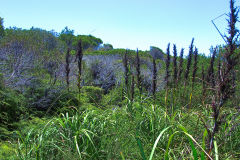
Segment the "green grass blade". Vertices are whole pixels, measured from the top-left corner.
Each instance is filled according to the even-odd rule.
[[[215,153],[215,159],[218,160],[219,160],[218,153],[218,148],[217,143],[214,139],[214,143]]]
[[[208,134],[206,128],[203,134],[202,147],[205,151],[206,150],[205,141],[207,134]],[[206,160],[204,152],[202,150],[201,155],[201,160]]]
[[[194,160],[198,160],[198,156],[197,151],[192,140],[189,138],[191,148],[193,152],[193,154]]]
[[[125,158],[122,152],[120,152],[120,153],[122,160],[125,160]]]
[[[213,160],[209,154],[201,147],[202,146],[198,144],[200,143],[196,143],[198,142],[192,137],[193,136],[189,134],[185,131],[187,130],[181,126],[178,128],[180,128],[184,131],[182,132],[185,133],[197,146],[207,155],[210,160]]]
[[[74,136],[75,146],[76,144],[77,151],[79,155],[79,158],[82,159],[81,153],[78,145],[77,138],[78,137]]]
[[[23,144],[24,142],[24,141],[22,137],[22,134],[18,131],[16,131],[16,132],[20,139]]]
[[[144,160],[146,160],[146,158],[143,147],[139,138],[137,137],[136,136],[137,143],[140,150],[141,155],[143,159]]]
[[[94,134],[94,133],[88,130],[84,129],[81,131],[86,135],[84,136],[88,136],[87,137],[91,143],[97,153],[97,150],[91,137],[89,134],[90,132],[93,136]],[[95,134],[95,136],[96,136],[96,135]]]
[[[165,155],[164,157],[166,157],[163,159],[168,160],[169,160],[169,158],[168,154],[170,145],[173,138],[175,134],[179,132],[180,131],[177,131],[173,133],[169,138],[168,143],[166,148]]]
[[[190,144],[193,154],[194,160],[198,160],[198,156],[197,151],[191,138],[188,136],[188,137]],[[179,128],[183,130],[184,133],[187,133],[187,131],[184,127],[180,125]]]
[[[166,127],[168,128],[163,129],[157,138],[153,147],[149,160],[152,160],[153,156],[154,153],[158,143],[161,137],[166,130],[170,128],[171,127]]]

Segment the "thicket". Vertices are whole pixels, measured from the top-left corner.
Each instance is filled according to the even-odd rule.
[[[75,36],[73,31],[66,27],[60,34],[35,28],[24,30],[17,28],[4,29],[2,18],[1,20],[0,53],[0,142],[0,159],[150,159],[239,159],[240,134],[239,87],[239,31],[236,25],[238,21],[238,8],[234,6],[235,0],[230,0],[230,12],[228,16],[228,25],[227,44],[213,48],[210,57],[199,54],[193,38],[189,46],[188,56],[184,57],[184,48],[179,52],[176,44],[168,44],[166,53],[156,47],[151,47],[149,51],[137,51],[121,49],[115,49],[109,44],[103,44],[102,40],[92,36],[81,35]]]

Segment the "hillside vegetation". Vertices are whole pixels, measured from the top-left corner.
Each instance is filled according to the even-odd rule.
[[[74,31],[66,27],[59,33],[38,28],[25,29],[15,28],[4,28],[3,19],[0,19],[0,159],[18,159],[22,160],[35,159],[39,160],[82,159],[141,159],[145,160],[160,159],[192,159],[196,160],[221,159],[240,159],[240,109],[239,105],[240,91],[239,59],[240,51],[239,46],[238,11],[234,0],[230,0],[230,10],[228,16],[228,33],[225,37],[227,44],[217,46],[211,49],[210,55],[199,54],[193,38],[187,50],[181,49],[175,44],[168,44],[166,51],[152,46],[149,51],[116,49],[110,44],[104,44],[101,39],[90,35],[74,35]]]

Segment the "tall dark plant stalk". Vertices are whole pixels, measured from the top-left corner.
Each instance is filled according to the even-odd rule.
[[[166,72],[165,76],[166,88],[165,86],[166,90],[165,95],[165,99],[166,113],[168,109],[168,107],[167,109],[168,103],[168,96],[169,82],[170,70],[169,72],[170,63],[170,59],[171,61],[170,56],[170,44],[169,42],[167,49],[167,57],[165,61],[166,67]]]
[[[135,100],[134,99],[134,96],[135,92],[134,91],[135,83],[134,78],[134,74],[132,74],[131,81],[131,101]]]
[[[185,78],[185,82],[184,85],[185,87],[188,82],[188,78],[191,66],[192,59],[193,49],[194,38],[193,37],[191,44],[189,48],[189,53],[187,61],[187,65],[184,78]]]
[[[204,104],[206,90],[205,79],[205,72],[203,62],[202,64],[202,70],[201,74],[202,88],[202,101]]]
[[[128,54],[127,49],[126,51],[123,58],[124,73],[125,83],[126,93],[128,93],[128,84],[129,74],[128,61],[127,52]]]
[[[169,79],[170,73],[169,69],[170,65],[170,44],[169,42],[167,49],[167,54],[166,52],[167,56],[167,57],[165,61],[166,67],[166,72],[165,76],[166,88],[168,88],[169,84]]]
[[[77,53],[76,57],[77,55],[78,65],[78,83],[77,87],[78,85],[79,99],[79,103],[80,101],[81,86],[82,67],[82,60],[83,54],[82,43],[80,39],[78,42],[77,49]]]
[[[137,85],[141,95],[142,92],[142,81],[141,77],[140,64],[140,59],[138,51],[138,50],[137,48],[136,62],[136,66],[137,80]]]
[[[228,31],[229,37],[225,36],[227,40],[228,46],[226,49],[227,50],[227,54],[224,55],[224,59],[225,57],[229,63],[227,66],[227,70],[232,70],[232,69],[236,62],[237,63],[239,57],[237,56],[233,57],[232,55],[233,55],[237,47],[236,43],[238,40],[239,35],[239,31],[236,27],[236,23],[238,22],[238,18],[239,8],[234,6],[235,2],[235,0],[230,0],[230,8],[231,12],[228,14],[229,18],[228,23]],[[236,75],[234,71],[231,71],[232,77],[232,84],[235,88],[235,85]]]
[[[68,48],[67,53],[65,58],[66,62],[65,70],[66,76],[67,89],[69,93],[69,81],[70,67],[70,48]]]
[[[198,67],[197,68],[198,60],[198,52],[197,48],[195,48],[194,55],[194,62],[193,66],[192,79],[192,88],[194,88],[195,79]]]
[[[217,91],[216,96],[214,96],[214,101],[213,99],[212,107],[214,123],[213,129],[208,133],[210,138],[209,152],[212,152],[211,151],[213,147],[213,142],[215,138],[215,135],[218,131],[222,121],[222,117],[220,112],[222,107],[230,97],[234,94],[235,90],[235,86],[232,85],[232,79],[233,81],[232,73],[236,71],[234,69],[238,62],[239,58],[239,54],[235,52],[237,47],[236,43],[239,35],[239,31],[236,27],[236,23],[238,20],[238,13],[239,11],[237,7],[234,7],[235,1],[236,0],[230,0],[230,12],[228,15],[229,18],[228,23],[228,36],[226,36],[227,40],[227,44],[225,48],[225,51],[223,55],[222,67],[220,71],[220,78],[218,83],[219,84],[215,86],[215,90]]]
[[[174,71],[173,78],[175,86],[177,85],[177,76],[178,72],[177,63],[177,48],[175,43],[173,46],[173,56],[174,54],[173,61],[173,73]]]
[[[181,79],[181,77],[183,70],[183,58],[184,50],[182,47],[180,54],[180,57],[178,69],[177,84]]]
[[[218,77],[217,81],[220,82],[221,80],[221,57],[219,57],[218,62],[218,67],[217,70],[218,68],[217,74],[218,72]]]
[[[152,62],[153,64],[153,69],[152,73],[153,71],[152,85],[152,93],[154,101],[155,101],[156,97],[155,92],[156,94],[156,90],[157,78],[157,68],[155,59],[154,57]]]
[[[213,51],[212,57],[210,63],[207,73],[206,81],[207,83],[212,85],[213,89],[215,85],[214,67],[214,64],[217,51],[216,52],[216,47]]]

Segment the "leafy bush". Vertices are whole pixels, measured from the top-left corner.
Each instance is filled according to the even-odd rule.
[[[102,91],[104,90],[98,87],[90,86],[84,86],[83,88],[82,86],[82,91],[86,96],[88,99],[88,103],[90,103],[99,104],[99,103],[101,100],[103,96],[104,91]]]
[[[0,140],[0,159],[5,160],[15,159],[17,158],[15,154],[15,149],[11,143],[7,142],[1,142]]]
[[[119,87],[117,87],[109,91],[109,93],[104,95],[102,99],[102,100],[101,104],[105,107],[111,107],[116,108],[114,107],[122,106],[123,102],[124,104],[123,100],[123,96],[124,96],[121,88]]]
[[[30,108],[34,108],[38,110],[51,111],[67,106],[74,106],[78,105],[78,101],[76,95],[73,93],[69,93],[64,86],[58,85],[47,85],[43,80],[35,79],[36,80],[32,80],[28,87],[24,93],[24,94],[27,99],[27,107]]]
[[[0,89],[1,91],[4,87],[4,81],[3,76],[0,72]]]
[[[19,120],[23,105],[24,105],[25,98],[22,95],[15,92],[11,90],[6,88],[7,89],[1,89],[0,92],[0,124],[6,125],[7,126],[11,124],[11,123]]]
[[[121,64],[117,62],[120,58],[120,56],[116,55],[112,55],[108,56],[104,55],[96,55],[94,56],[92,55],[88,55],[84,57],[87,69],[86,71],[88,75],[87,80],[91,83],[87,83],[87,85],[91,85],[100,87],[104,89],[105,93],[107,92],[115,86],[119,78],[118,77],[118,72],[121,71]]]

